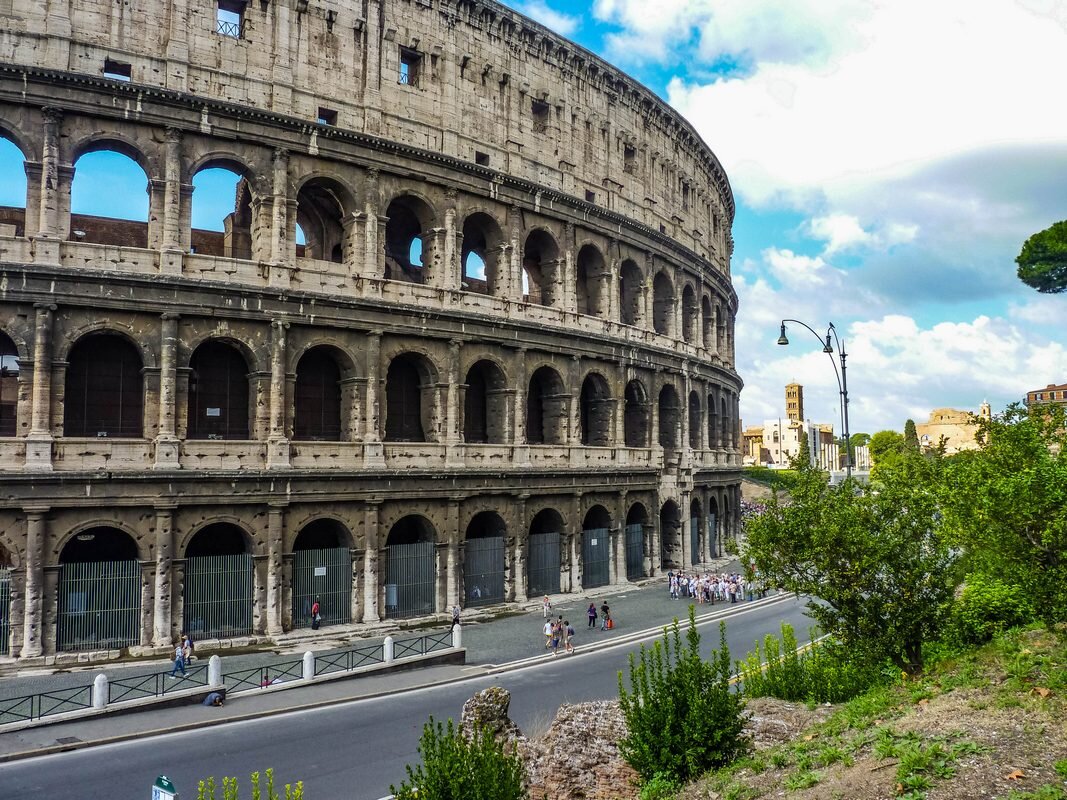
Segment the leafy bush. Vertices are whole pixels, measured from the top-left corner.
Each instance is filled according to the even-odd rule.
[[[406,766],[407,778],[400,787],[390,786],[390,792],[399,800],[519,800],[527,797],[524,766],[518,756],[507,752],[487,729],[478,729],[470,740],[456,729],[451,718],[444,727],[432,718],[424,727],[418,748],[423,762],[415,768]]]
[[[1035,613],[1026,593],[1021,587],[985,575],[970,575],[953,609],[952,637],[962,644],[969,645],[983,644],[1005,630],[1033,621]]]
[[[648,781],[641,787],[639,795],[639,800],[670,800],[675,797],[681,787],[671,779],[661,774],[656,774],[652,779]]]
[[[788,623],[781,623],[781,640],[770,634],[765,637],[762,654],[758,641],[743,661],[737,662],[737,670],[747,696],[754,697],[769,696],[788,701],[827,702],[835,703],[847,701],[865,691],[883,678],[879,667],[862,662],[839,643],[831,640],[814,641],[814,635],[808,648],[799,652],[793,629]]]
[[[629,691],[625,688],[622,671],[619,675],[620,706],[628,727],[628,734],[620,743],[620,753],[647,783],[655,778],[681,784],[701,775],[709,769],[726,765],[747,749],[748,742],[743,733],[743,698],[730,687],[731,662],[725,636],[725,624],[720,624],[720,645],[707,662],[700,656],[700,637],[696,628],[694,608],[689,606],[689,625],[683,647],[678,619],[650,649],[642,645],[637,658],[632,653],[629,660]]]
[[[273,769],[266,769],[265,774],[265,785],[260,786],[260,772],[255,772],[250,774],[251,794],[252,800],[282,800],[275,790]],[[197,800],[216,800],[216,782],[213,776],[198,782]],[[236,777],[223,777],[222,782],[223,795],[222,800],[238,800],[239,794],[238,781]],[[304,800],[303,781],[284,785],[285,795],[285,800]]]

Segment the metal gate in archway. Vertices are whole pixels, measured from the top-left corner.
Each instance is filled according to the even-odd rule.
[[[690,517],[690,552],[691,564],[695,566],[703,562],[703,558],[700,549],[700,540],[699,517]]]
[[[505,540],[503,536],[468,538],[464,545],[464,591],[465,605],[471,607],[503,602],[505,587]]]
[[[428,615],[436,611],[436,585],[435,544],[431,542],[417,542],[409,544],[388,545],[385,592],[385,603],[386,617],[397,619]]]
[[[183,599],[183,627],[193,638],[214,637],[225,638],[252,634],[254,589],[253,562],[251,554],[247,554],[190,557],[186,559]]]
[[[10,650],[10,585],[11,577],[9,569],[3,568],[0,572],[0,655],[8,655]]]
[[[716,527],[716,513],[709,513],[707,517],[707,536],[708,546],[711,558],[717,558],[719,557]]]
[[[352,556],[349,548],[297,549],[293,554],[292,611],[292,624],[294,628],[312,627],[311,610],[316,599],[320,602],[320,613],[323,624],[348,624],[351,620]]]
[[[546,532],[544,533],[533,533],[529,535],[528,582],[528,593],[531,597],[546,594],[558,594],[560,590],[561,567],[560,548],[560,532]]]
[[[610,534],[608,529],[591,529],[582,531],[582,551],[583,567],[582,588],[587,589],[607,585],[610,580]]]
[[[141,564],[135,560],[78,562],[65,563],[60,566],[58,587],[57,650],[66,651],[93,649],[118,649],[140,643],[141,581]]]
[[[645,554],[644,547],[644,526],[640,523],[627,525],[625,529],[626,566],[628,580],[633,580],[644,577],[645,570],[644,561]]]

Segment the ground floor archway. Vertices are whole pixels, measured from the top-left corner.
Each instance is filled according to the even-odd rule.
[[[506,526],[503,519],[495,512],[485,511],[474,516],[467,528],[463,556],[463,585],[465,606],[474,607],[503,602],[505,598],[506,554]]]
[[[186,549],[185,571],[183,593],[183,630],[193,638],[247,636],[253,633],[254,573],[253,560],[244,531],[231,523],[214,523],[206,526],[194,535]]]
[[[436,612],[436,558],[435,531],[429,520],[417,515],[410,515],[398,521],[389,532],[386,543],[385,614],[386,618],[399,619],[428,615]]]
[[[341,523],[331,519],[320,519],[307,524],[299,533],[294,542],[292,558],[292,628],[313,627],[312,608],[318,602],[322,624],[346,624],[351,621],[352,581],[352,561],[349,532]]]
[[[559,593],[561,585],[561,542],[563,538],[564,523],[559,513],[551,509],[545,509],[538,513],[531,523],[528,542],[528,596],[533,597]]]
[[[117,528],[102,526],[87,529],[77,534],[68,541],[61,552],[58,585],[56,651],[72,651],[96,649],[119,649],[140,643],[141,593],[141,570],[135,542],[128,534]]]

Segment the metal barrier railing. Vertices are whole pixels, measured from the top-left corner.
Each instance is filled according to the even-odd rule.
[[[393,645],[394,651],[394,658],[400,658],[418,655],[425,655],[431,652],[452,647],[452,636],[451,631],[437,634],[430,634],[410,639],[394,641]]]
[[[228,692],[237,692],[266,687],[290,680],[303,679],[303,659],[255,667],[224,674],[223,680]]]
[[[358,647],[330,654],[315,657],[315,675],[317,676],[352,670],[367,665],[384,663],[383,645],[377,644]]]
[[[175,691],[187,689],[194,685],[207,685],[208,669],[206,664],[187,668],[185,675],[174,681],[170,681],[170,673],[160,672],[128,678],[110,679],[108,685],[108,703],[118,702],[164,696]]]
[[[76,687],[47,693],[41,693],[0,701],[0,724],[40,719],[49,715],[89,708],[92,704],[92,685]]]

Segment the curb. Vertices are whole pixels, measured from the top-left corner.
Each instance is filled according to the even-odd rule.
[[[315,710],[357,701],[370,700],[396,694],[397,690],[380,690],[356,697],[334,698],[281,708],[260,711],[214,720],[199,720],[195,722],[134,732],[98,739],[42,747],[0,755],[0,764],[36,757],[119,743],[132,740],[189,731],[303,711]],[[482,677],[520,670],[552,659],[547,653],[499,665],[475,665],[470,668],[480,670],[472,674],[412,686],[401,691],[409,692],[431,687],[450,685]],[[745,603],[735,609],[727,608],[720,613],[710,612],[696,619],[698,626],[735,616],[746,611],[778,604],[796,596],[784,592],[774,596]],[[583,647],[582,652],[596,652],[630,644],[635,641],[658,634],[666,626],[657,626],[631,633],[619,638]]]

